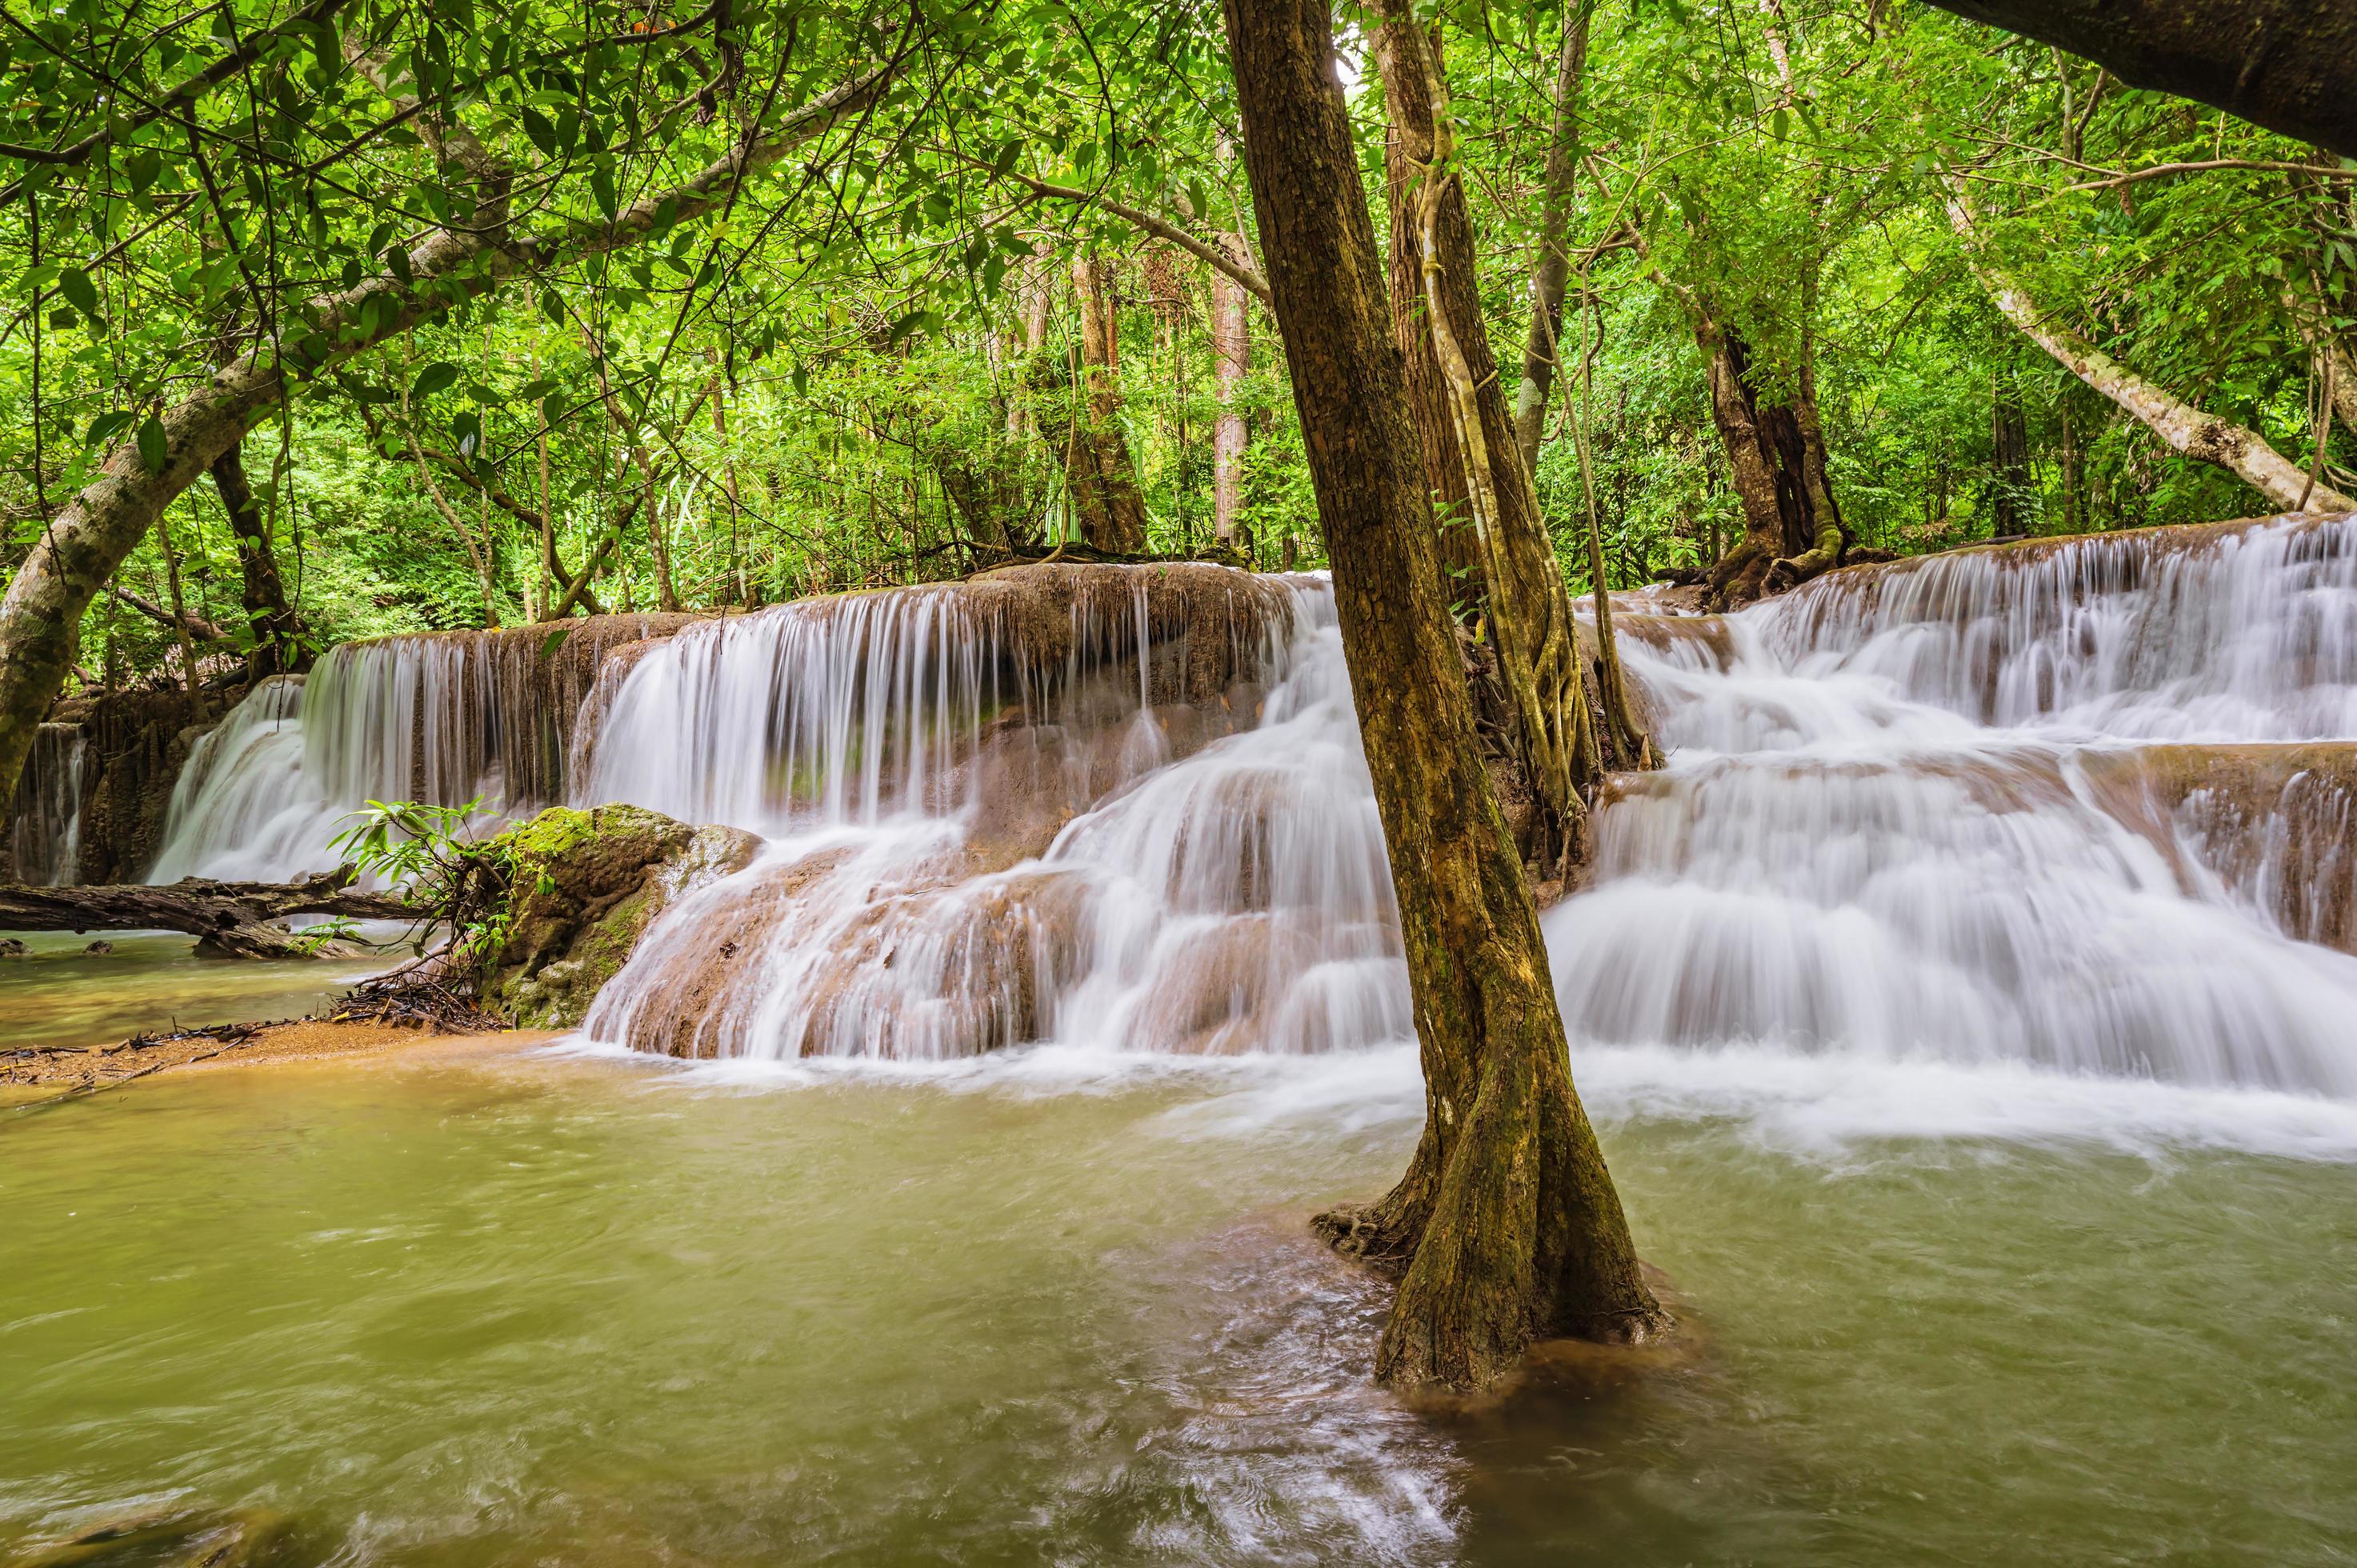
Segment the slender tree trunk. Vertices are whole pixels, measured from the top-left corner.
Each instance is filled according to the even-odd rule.
[[[2063,532],[2072,535],[2084,531],[2083,481],[2077,430],[2072,417],[2066,380],[2063,392],[2056,399],[2060,443],[2063,519]]]
[[[1087,543],[1108,552],[1133,553],[1145,550],[1145,506],[1121,424],[1116,370],[1118,346],[1103,268],[1085,247],[1074,254],[1072,276],[1082,330],[1080,377],[1074,390],[1073,463],[1089,496],[1082,504],[1076,483],[1075,499]]]
[[[167,513],[159,510],[155,522],[156,540],[165,564],[167,595],[178,649],[181,656],[188,724],[201,723],[202,714],[196,658],[181,583],[178,554],[171,539]]]
[[[1993,532],[1999,537],[2018,536],[2031,532],[2033,514],[2029,499],[2031,490],[2031,467],[2027,418],[2012,367],[2001,361],[1992,370],[1992,420]]]
[[[1214,534],[1220,542],[1232,542],[1242,505],[1243,469],[1249,441],[1248,424],[1241,405],[1241,390],[1250,369],[1249,295],[1238,283],[1213,270],[1211,284],[1212,294],[1212,337],[1219,412],[1214,432]],[[1222,236],[1238,260],[1248,260],[1240,233]]]
[[[1846,534],[1830,487],[1821,425],[1816,413],[1813,371],[1804,365],[1790,398],[1763,397],[1749,342],[1704,307],[1694,313],[1696,340],[1706,358],[1713,417],[1728,459],[1730,479],[1744,515],[1745,535],[1722,556],[1706,584],[1706,602],[1716,609],[1730,608],[1782,590],[1838,564]]]
[[[1565,869],[1584,853],[1587,792],[1601,779],[1606,764],[1592,725],[1566,584],[1515,438],[1474,289],[1476,257],[1461,183],[1452,173],[1455,134],[1445,79],[1430,39],[1405,0],[1390,0],[1375,44],[1390,118],[1386,147],[1393,216],[1391,313],[1430,483],[1445,511],[1441,540],[1451,571],[1487,608],[1521,765],[1540,809],[1537,841],[1525,849],[1535,863]]]
[[[304,668],[307,663],[301,648],[301,622],[288,604],[272,546],[266,519],[251,489],[239,447],[232,446],[212,464],[210,473],[231,525],[241,571],[242,600],[253,637],[251,670],[255,678]]]
[[[1643,1281],[1622,1210],[1569,1076],[1564,1035],[1530,892],[1477,753],[1469,700],[1442,590],[1426,478],[1410,422],[1402,367],[1379,295],[1380,264],[1336,68],[1326,0],[1224,0],[1262,243],[1334,574],[1338,607],[1400,906],[1427,1090],[1426,1125],[1406,1176],[1371,1208],[1322,1217],[1319,1228],[1341,1245],[1401,1270],[1401,1288],[1377,1356],[1377,1376],[1394,1384],[1482,1389],[1511,1372],[1534,1336],[1569,1334],[1624,1341],[1655,1334],[1667,1321]]]
[[[2285,510],[2304,510],[2319,512],[2357,510],[2357,501],[2322,483],[2311,487],[2308,471],[2277,453],[2256,433],[2193,407],[2115,360],[2054,317],[2042,313],[2018,284],[1978,259],[1977,224],[1958,181],[1949,180],[1949,220],[1972,257],[1975,274],[2001,314],[2074,375],[2145,424],[2176,452],[2232,471]]]
[[[535,431],[540,511],[538,522],[538,566],[532,614],[535,622],[551,619],[552,582],[557,569],[554,523],[546,410],[544,401],[535,405]],[[539,375],[539,360],[536,341],[532,364],[535,381]]]
[[[1568,0],[1557,67],[1555,103],[1543,177],[1543,197],[1537,242],[1538,254],[1530,284],[1531,320],[1525,340],[1514,409],[1516,441],[1525,467],[1534,474],[1553,383],[1560,360],[1561,324],[1568,272],[1567,238],[1576,176],[1580,157],[1578,114],[1590,12],[1587,0]]]

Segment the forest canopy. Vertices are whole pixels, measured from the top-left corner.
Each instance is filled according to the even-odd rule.
[[[148,7],[97,1],[9,17],[0,39],[0,223],[11,301],[0,335],[8,568],[60,528],[84,529],[66,691],[276,660],[361,634],[630,608],[722,607],[952,575],[1058,545],[1318,564],[1322,548],[1240,162],[1234,88],[1216,7],[1002,4],[614,5],[348,0]],[[1484,325],[1535,433],[1534,491],[1575,591],[1592,576],[1581,525],[1591,491],[1609,585],[1711,569],[1744,535],[1746,498],[1712,394],[1714,366],[1737,368],[1750,403],[1812,420],[1848,544],[1902,554],[1970,541],[2289,510],[2357,491],[2357,166],[2216,109],[2126,85],[2090,61],[1915,4],[1603,0],[1572,7],[1451,5],[1422,10],[1450,90]],[[1363,177],[1383,228],[1387,89],[1372,47],[1380,15],[1345,10],[1340,35]],[[1560,317],[1533,307],[1550,251],[1559,257]],[[1533,412],[1526,343],[1547,367]]]

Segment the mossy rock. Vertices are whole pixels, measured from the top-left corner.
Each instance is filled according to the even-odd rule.
[[[508,939],[482,988],[486,1005],[523,1028],[567,1028],[582,1023],[598,990],[618,972],[659,912],[685,893],[748,865],[761,843],[756,835],[723,825],[691,826],[641,807],[610,804],[588,810],[554,807],[512,830],[507,838],[517,860]]]

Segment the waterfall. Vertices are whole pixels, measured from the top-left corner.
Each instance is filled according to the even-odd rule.
[[[600,729],[597,791],[678,814],[732,822],[770,836],[759,863],[674,905],[599,998],[587,1025],[592,1036],[689,1056],[942,1058],[1039,1040],[1197,1052],[1340,1049],[1404,1038],[1409,1015],[1386,864],[1328,589],[1196,567],[1178,585],[1160,568],[1094,568],[1093,588],[1060,606],[930,589],[790,607],[685,634],[639,661]]]
[[[11,804],[9,822],[7,880],[33,886],[60,886],[74,881],[79,853],[85,738],[79,725],[44,723],[39,725]]]
[[[521,816],[566,800],[574,725],[608,653],[670,634],[695,618],[679,614],[587,618],[550,627],[404,635],[340,645],[328,650],[308,677],[275,677],[259,683],[220,725],[199,740],[176,785],[151,883],[193,875],[276,881],[334,867],[331,841],[341,819],[372,799],[457,806],[480,798],[488,822]]]
[[[2122,535],[1957,553],[1835,575],[1740,616],[1678,629],[1636,624],[1629,658],[1672,753],[1664,772],[1624,781],[1598,820],[1590,886],[1546,919],[1566,1024],[1576,1039],[1696,1050],[1739,1044],[1958,1064],[2007,1063],[2082,1074],[2357,1097],[2357,959],[2297,937],[2345,940],[2352,865],[2339,836],[2348,821],[2351,747],[2282,745],[2357,736],[2357,525],[2341,519]]]

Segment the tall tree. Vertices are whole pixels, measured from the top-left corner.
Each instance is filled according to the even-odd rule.
[[[1530,890],[1475,747],[1470,704],[1441,585],[1433,518],[1400,357],[1383,306],[1382,265],[1357,166],[1324,0],[1225,0],[1224,12],[1262,245],[1333,570],[1338,608],[1399,902],[1426,1087],[1426,1123],[1405,1177],[1378,1204],[1322,1218],[1320,1228],[1342,1247],[1401,1272],[1400,1291],[1378,1352],[1377,1375],[1396,1384],[1486,1388],[1512,1369],[1534,1336],[1565,1334],[1628,1341],[1659,1332],[1666,1319],[1643,1281],[1620,1205],[1570,1079],[1565,1038]]]
[[[1145,549],[1145,507],[1121,417],[1115,326],[1104,268],[1092,249],[1083,246],[1074,253],[1071,273],[1080,331],[1078,374],[1071,396],[1072,425],[1067,451],[1071,502],[1086,542],[1107,552],[1134,553]]]
[[[1535,472],[1551,391],[1561,361],[1560,340],[1566,290],[1569,274],[1568,237],[1576,178],[1580,159],[1579,96],[1585,68],[1592,0],[1569,0],[1566,6],[1548,138],[1542,176],[1542,206],[1530,286],[1531,317],[1525,338],[1514,408],[1516,438],[1525,467]]]

